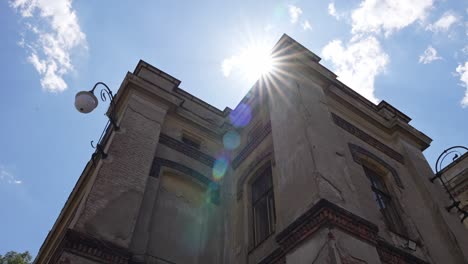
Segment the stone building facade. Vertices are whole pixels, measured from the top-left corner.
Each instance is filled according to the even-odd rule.
[[[235,109],[219,110],[179,88],[180,81],[143,61],[139,62],[134,72],[126,75],[115,99],[119,130],[109,127],[101,144],[108,157],[98,154],[88,163],[38,254],[35,263],[178,263],[289,263],[468,263],[468,233],[457,217],[443,209],[450,202],[441,188],[427,180],[434,175],[422,152],[429,146],[431,139],[410,125],[410,118],[383,100],[376,106],[336,79],[336,75],[319,63],[320,58],[284,34],[272,51],[277,62],[276,69],[258,81]]]

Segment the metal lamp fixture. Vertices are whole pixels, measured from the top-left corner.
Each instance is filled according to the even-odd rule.
[[[108,117],[110,122],[116,131],[118,131],[120,127],[116,124],[115,113],[115,107],[114,98],[111,90],[105,83],[101,82],[97,82],[90,91],[81,91],[76,94],[75,99],[75,108],[80,112],[86,114],[92,112],[98,105],[98,100],[94,93],[95,90],[98,85],[104,86],[104,88],[100,90],[100,97],[103,102],[107,100],[107,96],[110,100],[110,108]],[[104,159],[108,156],[103,150],[101,142],[108,127],[109,122],[104,129],[99,140],[99,142],[95,147],[93,144],[92,140],[90,145],[98,151]],[[92,155],[94,159],[96,153]]]
[[[451,210],[455,208],[457,212],[461,215],[461,222],[468,218],[468,212],[460,207],[461,202],[457,200],[457,198],[452,194],[450,189],[445,182],[440,171],[442,170],[442,164],[446,157],[453,154],[452,161],[454,161],[461,156],[462,156],[462,152],[468,152],[468,148],[463,146],[453,146],[443,151],[438,158],[435,165],[436,175],[429,180],[433,183],[433,181],[438,178],[442,184],[442,185],[448,194],[452,203],[451,205],[446,207],[446,210],[450,212]]]
[[[114,110],[115,105],[114,104],[114,98],[111,90],[105,83],[101,82],[97,82],[94,86],[90,91],[81,91],[76,94],[75,99],[75,106],[78,111],[82,113],[89,113],[93,111],[98,105],[98,98],[94,95],[94,91],[98,85],[102,85],[106,88],[100,90],[100,96],[102,101],[107,101],[107,95],[110,99],[110,106],[111,108],[109,116],[109,120],[116,130],[120,129],[119,128],[115,121]]]

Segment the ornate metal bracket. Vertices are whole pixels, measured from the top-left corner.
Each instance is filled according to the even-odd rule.
[[[448,193],[452,204],[446,207],[446,209],[449,213],[454,207],[460,215],[463,215],[461,222],[468,218],[468,212],[460,207],[461,202],[457,200],[457,198],[451,193],[450,189],[445,182],[441,172],[442,168],[442,164],[446,157],[453,154],[452,161],[454,161],[458,158],[463,155],[462,152],[468,152],[468,148],[463,146],[453,146],[443,151],[436,161],[435,167],[436,175],[429,180],[433,183],[435,179],[439,179],[447,193]]]
[[[104,90],[104,88],[100,90],[100,97],[103,102],[107,101],[107,97],[109,97],[110,101],[110,107],[111,107],[109,116],[108,117],[111,124],[112,124],[116,131],[118,131],[119,127],[116,123],[115,114],[114,109],[115,111],[115,106],[113,94],[109,87],[104,83],[102,82],[97,82],[94,86],[90,91],[90,92],[94,94],[94,91],[98,85],[102,85],[106,88]]]

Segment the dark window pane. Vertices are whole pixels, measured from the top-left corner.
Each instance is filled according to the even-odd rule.
[[[270,232],[269,228],[268,213],[268,200],[264,197],[258,201],[254,208],[255,234],[255,244],[257,244],[262,241],[268,236]]]
[[[257,177],[252,184],[252,202],[253,214],[254,242],[255,246],[265,240],[268,236],[274,232],[275,222],[275,209],[273,191],[272,177],[271,168],[269,167],[261,172]]]
[[[268,202],[269,220],[269,224],[270,233],[273,233],[275,228],[276,218],[275,212],[274,199],[274,198],[272,190],[268,195]]]
[[[266,192],[272,188],[271,172],[271,168],[269,167],[260,174],[255,180],[252,185],[252,202],[254,203],[261,197],[266,194]]]
[[[405,229],[402,221],[392,201],[388,191],[386,187],[382,177],[372,170],[364,166],[364,170],[371,183],[371,190],[372,188],[374,198],[384,218],[384,220],[388,228],[393,231],[401,234],[405,234]]]

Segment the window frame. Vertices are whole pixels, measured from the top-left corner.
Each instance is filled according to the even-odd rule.
[[[376,204],[378,207],[387,228],[394,233],[401,235],[407,234],[407,231],[400,213],[398,209],[394,198],[387,187],[386,181],[384,175],[369,167],[370,166],[363,165],[364,172],[370,183],[371,190]]]
[[[250,198],[248,202],[249,210],[251,214],[251,218],[249,230],[251,230],[250,234],[251,241],[250,245],[251,250],[255,249],[275,233],[276,225],[276,213],[273,178],[273,170],[271,164],[268,162],[268,166],[264,166],[256,172],[249,182],[249,192]],[[263,190],[260,195],[255,195],[254,192],[255,185],[263,177],[269,177],[270,184],[267,189]],[[263,236],[259,237],[260,228],[259,223],[264,229],[266,224],[266,232]],[[263,218],[264,218],[262,222],[257,222],[263,219],[257,214],[262,209],[266,209]],[[264,208],[261,208],[261,203],[265,202]]]

